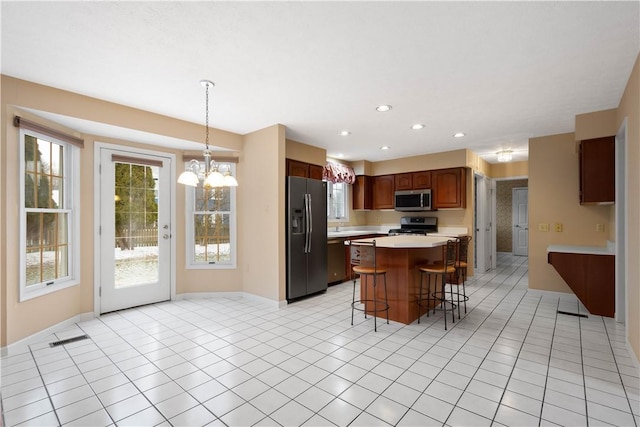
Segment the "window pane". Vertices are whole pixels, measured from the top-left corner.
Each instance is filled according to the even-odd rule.
[[[194,259],[197,262],[203,262],[207,263],[216,262],[231,262],[230,239],[230,214],[196,214],[194,217],[195,246]]]

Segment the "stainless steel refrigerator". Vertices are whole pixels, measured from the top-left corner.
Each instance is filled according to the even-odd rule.
[[[327,287],[327,208],[326,183],[318,180],[296,177],[287,177],[287,300],[290,301],[322,291],[326,291]]]

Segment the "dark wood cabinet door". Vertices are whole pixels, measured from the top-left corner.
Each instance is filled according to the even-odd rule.
[[[287,162],[287,176],[294,176],[308,178],[309,176],[309,164],[303,162],[287,159],[286,164]]]
[[[322,180],[323,176],[323,167],[318,165],[310,164],[309,165],[309,178],[317,180]]]
[[[400,174],[395,174],[395,191],[402,190],[409,190],[413,189],[413,177],[412,173],[404,173]]]
[[[580,141],[580,204],[611,204],[615,202],[615,136]]]
[[[451,168],[431,171],[432,189],[432,204],[434,209],[447,208],[466,208],[466,168]]]
[[[394,209],[394,188],[395,182],[394,175],[373,176],[373,209]]]
[[[373,188],[372,177],[363,175],[356,176],[356,181],[353,186],[353,195],[352,206],[354,210],[370,210],[373,206]]]
[[[431,171],[421,171],[419,172],[413,172],[412,175],[413,185],[413,189],[428,189],[432,188],[431,175]]]

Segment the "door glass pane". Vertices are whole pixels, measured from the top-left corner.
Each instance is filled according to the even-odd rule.
[[[115,162],[115,195],[114,199],[115,217],[115,241],[114,248],[115,270],[115,288],[121,288],[138,285],[157,282],[159,278],[158,225],[157,226],[158,208],[157,197],[158,191],[156,187],[159,168],[154,166],[143,166]]]

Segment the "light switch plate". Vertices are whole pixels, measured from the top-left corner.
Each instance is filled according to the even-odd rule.
[[[538,227],[538,230],[541,232],[549,232],[550,228],[549,224],[547,223],[540,223]]]
[[[561,223],[555,223],[555,232],[562,232],[563,230],[563,224]]]

